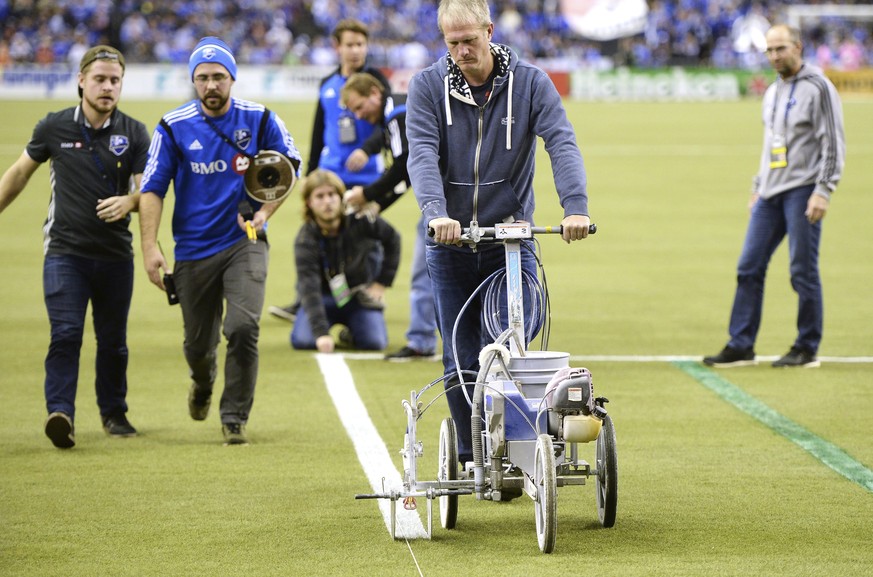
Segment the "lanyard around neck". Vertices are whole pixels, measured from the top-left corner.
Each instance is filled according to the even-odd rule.
[[[336,238],[336,242],[333,244],[336,263],[336,270],[335,274],[331,274],[330,260],[328,252],[329,244],[324,236],[319,239],[322,255],[324,275],[328,281],[337,274],[344,274],[344,268],[343,239],[341,231]]]
[[[84,139],[92,157],[92,159],[98,170],[103,176],[104,181],[109,190],[110,196],[115,196],[119,194],[120,190],[120,182],[116,182],[117,186],[113,187],[112,179],[109,174],[93,143],[86,126],[84,123],[79,125]],[[120,174],[117,169],[116,175],[116,180],[120,179]],[[117,168],[120,169],[121,162],[119,159]]]
[[[255,157],[250,154],[235,142],[230,139],[202,110],[202,103],[201,106],[200,113],[202,118],[213,131],[225,142],[235,150],[245,156],[250,160],[251,160]]]
[[[793,97],[797,84],[798,79],[797,75],[800,71],[799,69],[791,83],[791,87],[785,107],[783,126],[785,133],[787,133],[788,119],[788,114],[792,105]],[[779,86],[777,85],[776,93],[774,97],[774,101],[771,116],[771,131],[775,131],[776,110],[779,102]]]

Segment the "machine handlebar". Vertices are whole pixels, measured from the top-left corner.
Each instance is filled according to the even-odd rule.
[[[531,226],[526,223],[509,223],[507,224],[498,224],[492,227],[465,227],[461,229],[461,243],[473,244],[483,241],[497,241],[509,239],[527,239],[539,234],[563,234],[563,225],[541,227]],[[597,231],[596,223],[590,223],[588,233],[594,235]],[[434,228],[428,227],[427,233],[430,238],[436,234]]]

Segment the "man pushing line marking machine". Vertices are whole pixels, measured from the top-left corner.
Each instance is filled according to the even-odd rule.
[[[403,487],[376,494],[356,495],[358,499],[391,499],[392,534],[396,539],[393,516],[398,499],[406,509],[416,508],[416,498],[427,497],[427,534],[432,536],[432,500],[439,499],[441,525],[448,530],[456,526],[459,495],[475,494],[478,500],[506,501],[525,493],[534,501],[537,536],[540,550],[546,554],[554,550],[557,527],[556,488],[571,485],[584,485],[590,476],[595,479],[598,516],[603,527],[614,526],[617,506],[617,458],[614,426],[603,405],[609,400],[594,396],[592,375],[587,369],[569,367],[569,353],[545,350],[528,352],[526,346],[544,324],[548,303],[546,279],[522,279],[521,251],[530,250],[535,235],[562,232],[562,227],[533,227],[520,222],[464,230],[460,240],[474,248],[480,243],[503,242],[505,254],[505,271],[498,271],[483,281],[462,310],[462,316],[472,300],[484,295],[483,320],[493,341],[480,350],[480,367],[474,383],[466,382],[464,371],[458,371],[459,384],[472,409],[473,460],[458,465],[458,438],[453,418],[445,418],[440,427],[437,480],[424,482],[418,479],[417,461],[423,454],[423,445],[417,438],[417,422],[436,399],[422,407],[422,396],[447,376],[434,381],[402,402],[408,420],[402,453],[404,466]],[[580,457],[580,446],[595,441],[595,459],[592,465]],[[524,307],[533,310],[526,327]],[[456,355],[456,330],[450,343]],[[468,396],[467,385],[473,385],[472,399]],[[597,231],[592,224],[588,234]]]

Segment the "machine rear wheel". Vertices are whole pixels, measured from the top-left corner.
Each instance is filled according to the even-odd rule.
[[[618,474],[615,430],[611,419],[608,415],[604,418],[602,428],[596,441],[596,467],[597,471],[596,498],[599,519],[603,527],[609,528],[613,526],[616,519]]]
[[[535,512],[538,543],[542,553],[551,553],[555,546],[557,527],[557,517],[556,506],[557,486],[555,457],[552,439],[548,434],[541,434],[537,440],[535,453],[534,474],[534,482],[536,489]]]
[[[450,418],[445,418],[441,425],[440,432],[438,458],[438,473],[437,477],[439,481],[452,481],[458,479],[458,460],[457,437],[454,421]],[[452,530],[456,525],[458,506],[458,495],[449,495],[439,497],[440,520],[443,528]]]

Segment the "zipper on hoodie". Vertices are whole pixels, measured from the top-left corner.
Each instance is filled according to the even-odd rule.
[[[477,131],[477,140],[474,163],[474,186],[473,209],[472,220],[470,224],[470,228],[475,229],[475,233],[472,229],[471,233],[478,234],[478,203],[479,183],[480,179],[479,172],[479,166],[481,155],[481,146],[483,138],[484,116],[484,111],[487,101],[485,105],[478,107],[479,113]]]

